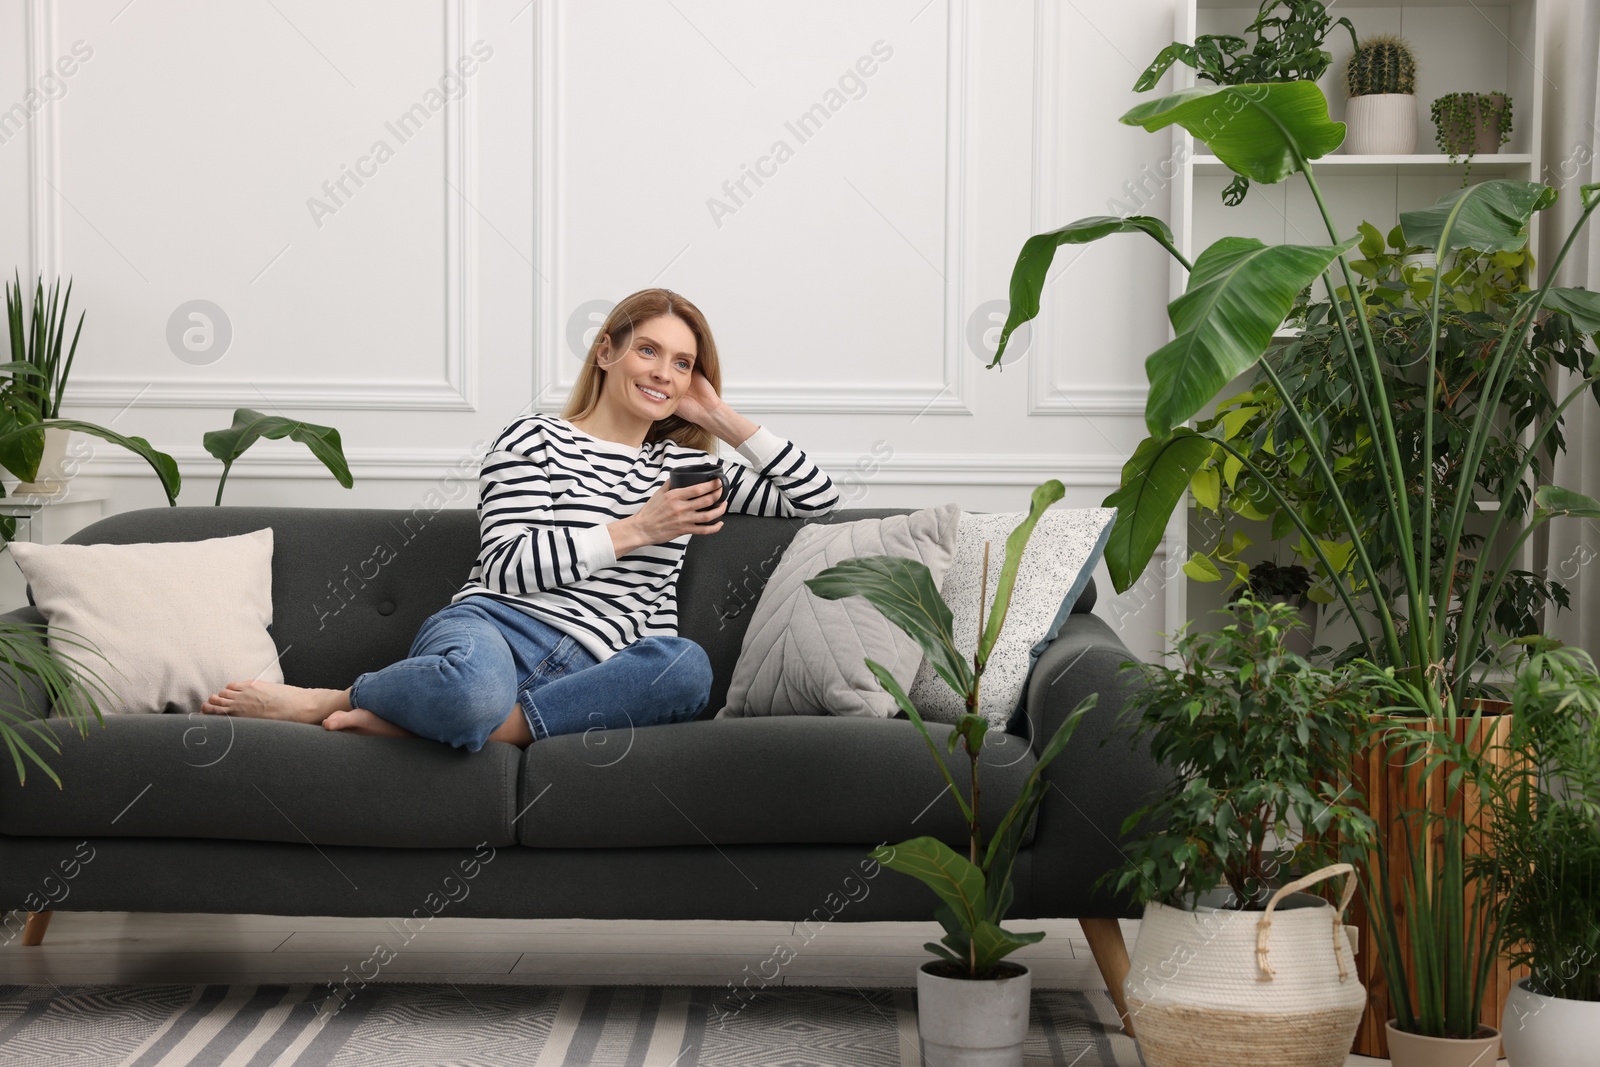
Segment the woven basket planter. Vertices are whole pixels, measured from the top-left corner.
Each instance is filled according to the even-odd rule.
[[[1152,903],[1146,909],[1124,988],[1145,1067],[1233,1067],[1251,1063],[1284,1067],[1343,1067],[1366,1001],[1341,920],[1356,888],[1351,866],[1337,863],[1278,890],[1263,912],[1233,911],[1193,912]],[[1284,896],[1341,873],[1349,878],[1339,907],[1319,901],[1316,906],[1278,910]]]

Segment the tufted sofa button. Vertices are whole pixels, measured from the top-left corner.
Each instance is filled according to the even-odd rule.
[[[388,616],[394,612],[395,608],[394,602],[390,600],[381,601],[377,606],[377,610],[380,615]]]

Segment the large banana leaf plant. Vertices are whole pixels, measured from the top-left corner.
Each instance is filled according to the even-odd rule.
[[[917,727],[969,827],[969,851],[965,858],[939,839],[923,836],[872,851],[878,863],[922,880],[941,900],[934,915],[947,932],[940,942],[928,942],[925,948],[972,980],[986,978],[1006,955],[1044,938],[1044,932],[1014,933],[1000,927],[1015,896],[1011,873],[1023,835],[1049,786],[1042,773],[1065,747],[1083,715],[1097,703],[1092,694],[1069,713],[1043,747],[1018,796],[986,845],[980,823],[979,759],[988,726],[988,717],[978,713],[982,672],[1001,632],[1024,550],[1042,512],[1066,493],[1062,482],[1053,479],[1034,489],[1029,513],[1008,537],[995,599],[986,616],[980,602],[979,619],[984,621],[970,665],[955,645],[952,614],[928,568],[919,561],[893,556],[852,557],[824,570],[804,583],[815,594],[831,601],[861,594],[889,620],[917,641],[938,676],[965,698],[966,709],[947,738],[947,752],[953,754],[959,740],[969,756],[971,799],[964,799],[920,713],[890,671],[869,657],[865,664]],[[987,591],[987,556],[980,596]]]
[[[1267,245],[1254,239],[1224,236],[1189,263],[1160,219],[1087,217],[1026,241],[1011,278],[1011,309],[991,366],[1000,363],[1012,331],[1038,314],[1040,295],[1055,249],[1124,232],[1153,236],[1189,273],[1186,291],[1168,306],[1174,339],[1147,357],[1146,438],[1123,468],[1120,487],[1104,501],[1119,512],[1105,556],[1116,589],[1127,590],[1146,568],[1196,471],[1227,456],[1262,483],[1312,546],[1358,632],[1364,656],[1393,666],[1421,714],[1453,718],[1471,692],[1473,666],[1482,661],[1495,601],[1517,552],[1540,525],[1557,516],[1600,517],[1600,502],[1551,484],[1533,488],[1534,510],[1508,528],[1509,506],[1496,513],[1476,560],[1461,551],[1473,493],[1459,492],[1435,515],[1432,479],[1422,478],[1420,499],[1409,499],[1405,469],[1434,469],[1440,286],[1433,289],[1431,342],[1415,357],[1427,384],[1420,458],[1403,454],[1366,307],[1339,297],[1358,290],[1349,254],[1361,238],[1337,233],[1312,164],[1343,143],[1344,125],[1330,120],[1325,96],[1313,82],[1194,87],[1133,107],[1120,121],[1154,132],[1176,124],[1201,140],[1235,173],[1268,185],[1299,175],[1306,182],[1329,234],[1326,245]],[[1349,374],[1363,422],[1380,456],[1373,466],[1387,505],[1377,529],[1356,522],[1324,449],[1310,448],[1310,468],[1320,477],[1353,551],[1346,567],[1323,559],[1319,539],[1221,423],[1204,433],[1185,426],[1236,376],[1257,366],[1283,398],[1298,433],[1314,445],[1319,411],[1303,409],[1267,358],[1270,341],[1302,290],[1321,278],[1340,329],[1334,356]],[[1455,191],[1430,207],[1400,215],[1406,240],[1444,257],[1464,247],[1488,254],[1524,248],[1532,215],[1556,201],[1556,190],[1531,181],[1493,180]],[[1600,184],[1581,187],[1582,212],[1538,289],[1523,303],[1483,368],[1484,399],[1455,467],[1468,485],[1481,464],[1513,364],[1542,308],[1559,307],[1589,329],[1600,329],[1600,294],[1550,285],[1600,200]],[[1600,381],[1600,363],[1592,359],[1546,421],[1535,428],[1531,458],[1544,444],[1562,414]],[[1379,537],[1398,547],[1398,575],[1381,582],[1368,547]],[[1527,492],[1527,463],[1502,488],[1507,497]],[[1492,550],[1503,536],[1512,544],[1492,565]],[[1430,555],[1437,540],[1449,561],[1440,568]],[[1378,592],[1387,585],[1403,591],[1394,603]]]

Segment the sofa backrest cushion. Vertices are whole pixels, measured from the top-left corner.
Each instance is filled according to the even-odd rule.
[[[73,544],[187,541],[240,534],[268,527],[273,528],[273,633],[286,681],[293,685],[344,688],[358,675],[404,658],[424,620],[443,606],[466,579],[479,549],[479,531],[474,508],[400,509],[187,506],[143,509],[115,514],[88,526],[66,539]],[[809,520],[730,514],[716,535],[690,537],[678,589],[679,632],[706,649],[715,674],[705,719],[722,706],[753,609],[781,554],[805,521],[834,523],[912,513],[913,508],[850,508]],[[1093,608],[1094,589],[1092,581],[1074,607],[1081,613]]]

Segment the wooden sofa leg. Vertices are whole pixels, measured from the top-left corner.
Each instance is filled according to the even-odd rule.
[[[1117,919],[1096,918],[1079,920],[1096,963],[1123,1024],[1125,1033],[1131,1037],[1134,1033],[1132,1021],[1125,998],[1123,984],[1130,970],[1129,956],[1120,925]]]
[[[28,912],[22,938],[22,946],[36,946],[42,943],[53,912],[49,911]]]

